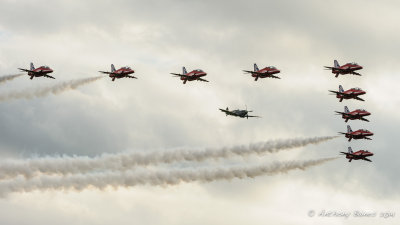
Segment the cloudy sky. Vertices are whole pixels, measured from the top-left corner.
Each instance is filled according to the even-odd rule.
[[[136,72],[137,80],[123,79],[112,82],[107,77],[73,90],[40,98],[0,101],[0,153],[2,160],[67,155],[94,157],[106,153],[168,151],[178,148],[193,149],[237,145],[277,139],[329,136],[346,131],[346,125],[333,111],[342,111],[345,104],[351,109],[364,108],[372,113],[369,123],[356,121],[349,122],[353,129],[365,128],[375,133],[372,141],[356,140],[349,143],[342,137],[316,145],[281,153],[206,162],[202,164],[188,163],[159,167],[166,170],[170,167],[205,168],[228,167],[233,164],[249,166],[276,160],[303,160],[337,156],[351,145],[353,150],[366,149],[374,152],[373,163],[355,161],[350,164],[345,159],[338,159],[306,170],[256,178],[206,183],[196,182],[161,187],[148,185],[106,190],[86,189],[82,191],[39,191],[11,194],[0,199],[0,224],[254,224],[400,224],[399,137],[400,82],[399,71],[400,46],[399,1],[378,1],[311,1],[197,1],[167,0],[163,1],[91,0],[84,1],[72,0],[1,0],[0,5],[0,76],[19,73],[17,68],[28,68],[31,61],[37,66],[48,65],[53,69],[56,80],[22,77],[0,84],[0,94],[45,87],[67,80],[98,76],[98,70],[109,70],[112,62],[116,67],[131,66]],[[362,77],[343,76],[337,79],[322,66],[332,66],[335,58],[342,64],[355,61],[363,66]],[[327,90],[337,90],[339,83],[345,88],[358,87],[366,90],[365,102],[346,101],[339,103]],[[256,82],[241,70],[251,70],[255,62],[261,67],[273,65],[281,70],[281,80],[261,79]],[[209,83],[189,82],[185,85],[168,73],[180,72],[183,65],[189,70],[200,68],[206,71]],[[228,106],[232,109],[247,107],[263,118],[250,120],[227,117],[217,110]],[[318,216],[322,210],[336,212],[377,212],[374,218],[347,218]],[[394,218],[380,218],[380,212],[396,213]],[[317,214],[309,217],[310,210]]]

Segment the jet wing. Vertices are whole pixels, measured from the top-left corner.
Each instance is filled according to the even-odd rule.
[[[341,92],[329,90],[329,92],[336,94],[344,94]]]
[[[257,73],[253,71],[243,70],[244,72],[249,73]]]
[[[57,79],[53,77],[54,76],[46,75],[42,75],[45,77],[53,79]]]
[[[107,74],[112,74],[112,72],[100,71],[99,70],[100,73]]]
[[[347,69],[343,69],[336,67],[323,66],[327,69],[332,70],[332,69],[344,72],[350,71]]]
[[[197,78],[197,80],[205,82],[209,82],[209,81],[201,78]]]
[[[266,76],[271,78],[282,79],[279,77],[275,76],[271,74],[266,73],[262,73],[253,71],[243,70],[244,72],[258,75],[262,76]]]
[[[352,116],[352,114],[347,113],[343,112],[335,111],[338,115],[343,115]]]
[[[188,78],[189,76],[188,75],[173,73],[169,73],[175,76],[183,77]]]
[[[282,78],[272,75],[268,75],[272,78],[280,79]]]
[[[18,69],[25,72],[31,72],[33,71],[25,69],[19,68]]]
[[[135,79],[139,79],[137,77],[128,75],[126,77]]]
[[[361,117],[360,120],[362,120],[368,122],[370,121],[366,119]]]
[[[353,75],[363,76],[361,74],[356,72],[352,72]]]
[[[371,162],[373,161],[367,158],[363,158],[363,160]]]
[[[365,101],[365,100],[359,97],[356,97],[354,98],[360,101]]]

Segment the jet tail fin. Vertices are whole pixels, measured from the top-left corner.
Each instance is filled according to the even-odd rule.
[[[349,113],[350,112],[347,106],[344,106],[344,111],[345,113]]]
[[[342,92],[340,93],[344,92],[344,90],[342,86],[343,85],[339,85],[339,92]]]
[[[35,68],[33,63],[31,61],[30,66],[30,70],[34,70]]]
[[[256,63],[254,63],[254,72],[258,72],[259,70],[259,69]]]
[[[349,133],[353,132],[350,126],[351,125],[347,125],[347,132]]]
[[[348,152],[349,154],[353,154],[353,151],[351,147],[348,147]]]
[[[334,66],[335,68],[339,68],[340,66],[337,60],[334,60]]]
[[[183,73],[182,71],[183,75],[185,75],[187,74],[187,71],[185,67],[183,67],[182,69]]]
[[[115,72],[116,70],[113,64],[111,64],[111,72]]]

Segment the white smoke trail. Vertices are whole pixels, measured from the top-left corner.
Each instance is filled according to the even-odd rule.
[[[218,168],[211,170],[175,170],[169,171],[147,172],[136,173],[132,171],[121,172],[105,172],[90,174],[80,174],[68,176],[40,176],[30,180],[26,180],[22,178],[5,181],[0,181],[0,196],[4,196],[13,192],[28,192],[36,190],[44,191],[45,190],[75,190],[79,191],[93,187],[93,188],[102,189],[109,187],[130,187],[138,185],[158,185],[162,186],[171,185],[176,185],[182,182],[210,182],[220,180],[230,180],[236,178],[240,179],[251,178],[264,175],[272,175],[280,173],[284,173],[296,169],[305,170],[310,167],[318,165],[336,159],[336,158],[325,158],[313,160],[301,161],[276,162],[269,165],[262,165],[250,167]]]
[[[305,146],[311,144],[315,144],[335,138],[335,135],[330,137],[324,137],[302,138],[270,141],[247,145],[228,147],[213,149],[206,149],[201,151],[185,150],[179,150],[163,152],[137,153],[104,154],[98,157],[93,158],[85,157],[47,157],[30,159],[12,160],[6,160],[0,161],[0,179],[5,179],[14,177],[20,175],[30,178],[43,174],[58,174],[65,175],[77,173],[83,173],[91,171],[112,170],[116,171],[127,170],[136,166],[143,166],[164,163],[171,163],[181,161],[196,161],[198,162],[210,159],[226,158],[234,156],[245,156],[251,154],[256,154],[273,153],[284,150]]]
[[[57,84],[52,86],[41,88],[34,90],[24,90],[15,92],[11,92],[3,94],[0,95],[0,101],[4,101],[14,99],[22,99],[20,98],[30,99],[36,97],[42,97],[47,95],[51,93],[55,94],[55,95],[71,89],[75,89],[80,86],[93,82],[103,77],[104,76],[99,76],[97,77],[93,77],[87,78],[68,81]]]
[[[8,75],[2,76],[0,78],[0,84],[3,83],[4,83],[8,81],[12,80],[18,77],[24,75],[22,74],[16,74],[12,75]]]

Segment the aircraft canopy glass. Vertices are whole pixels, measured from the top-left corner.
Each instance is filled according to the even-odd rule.
[[[271,69],[276,69],[276,67],[272,66],[267,67]]]
[[[194,71],[199,72],[204,72],[200,69],[197,69]]]

